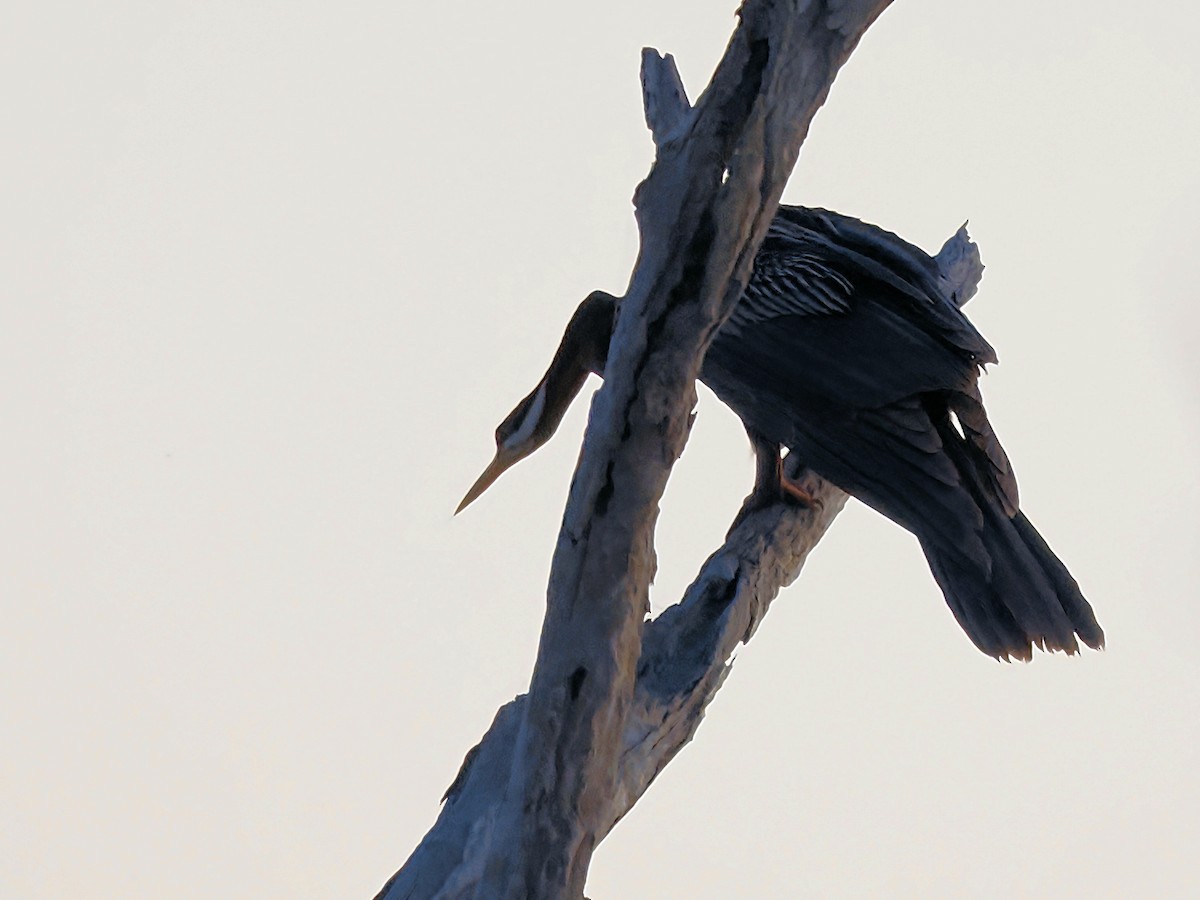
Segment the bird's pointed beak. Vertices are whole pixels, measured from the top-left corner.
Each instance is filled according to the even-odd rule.
[[[455,516],[459,513],[486,491],[499,477],[504,472],[527,454],[515,451],[500,448],[491,462],[465,495],[455,511]]]

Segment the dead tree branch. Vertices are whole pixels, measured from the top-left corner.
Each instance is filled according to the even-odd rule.
[[[634,197],[642,240],[639,257],[616,325],[602,389],[597,393],[552,564],[546,616],[529,694],[501,708],[486,737],[468,758],[434,827],[380,897],[579,898],[593,849],[695,730],[705,706],[725,676],[730,651],[751,634],[777,590],[796,576],[805,557],[845,502],[844,494],[812,478],[809,487],[824,503],[813,512],[774,508],[746,518],[707,564],[683,602],[644,627],[654,567],[653,530],[666,480],[686,441],[700,363],[710,340],[737,302],[810,124],[841,65],[888,0],[829,0],[808,3],[748,0],[724,57],[695,108],[689,107],[672,62],[649,51],[642,66],[647,117],[657,146],[656,163]]]

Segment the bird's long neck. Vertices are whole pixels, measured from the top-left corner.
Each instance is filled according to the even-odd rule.
[[[559,346],[545,374],[531,395],[531,399],[543,392],[541,414],[538,418],[538,430],[543,432],[556,430],[571,402],[581,389],[589,373],[603,374],[615,319],[616,297],[597,291],[588,296],[576,310],[566,328]]]

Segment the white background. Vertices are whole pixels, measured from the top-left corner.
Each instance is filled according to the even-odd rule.
[[[5,13],[0,39],[3,152],[0,204],[0,892],[5,897],[371,897],[435,820],[439,797],[498,706],[527,685],[542,614],[545,578],[587,405],[579,401],[556,439],[456,519],[450,511],[492,454],[492,429],[542,374],[571,310],[591,288],[623,291],[637,247],[629,197],[651,161],[636,72],[643,44],[673,52],[695,97],[734,27],[733,2],[402,3],[27,3]],[[858,505],[847,511],[738,660],[699,734],[595,855],[591,898],[1194,896],[1200,889],[1200,669],[1197,290],[1200,29],[1188,3],[899,1],[869,31],[816,121],[785,199],[864,217],[933,250],[967,217],[989,269],[969,312],[1004,360],[983,383],[991,414],[1019,473],[1025,509],[1078,577],[1108,633],[1109,651],[1004,666],[977,653],[953,622],[911,536]],[[672,602],[720,539],[753,476],[752,458],[737,420],[705,393],[693,437],[663,500],[655,609]]]

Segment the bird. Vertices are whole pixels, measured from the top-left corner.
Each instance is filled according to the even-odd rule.
[[[797,454],[803,465],[915,535],[951,611],[976,648],[998,659],[1031,660],[1033,648],[1077,654],[1080,641],[1094,649],[1104,648],[1105,635],[1079,585],[1020,509],[1016,477],[984,408],[978,380],[986,365],[998,362],[997,354],[960,309],[976,285],[955,285],[935,258],[892,232],[834,211],[782,205],[771,223],[739,302],[714,336],[702,362],[699,379],[742,419],[756,456],[756,480],[744,510],[782,499],[807,505],[813,498],[782,474],[782,453]],[[496,428],[496,457],[463,498],[455,514],[479,497],[503,472],[550,440],[589,372],[602,376],[620,299],[595,290],[576,308],[545,376]]]

